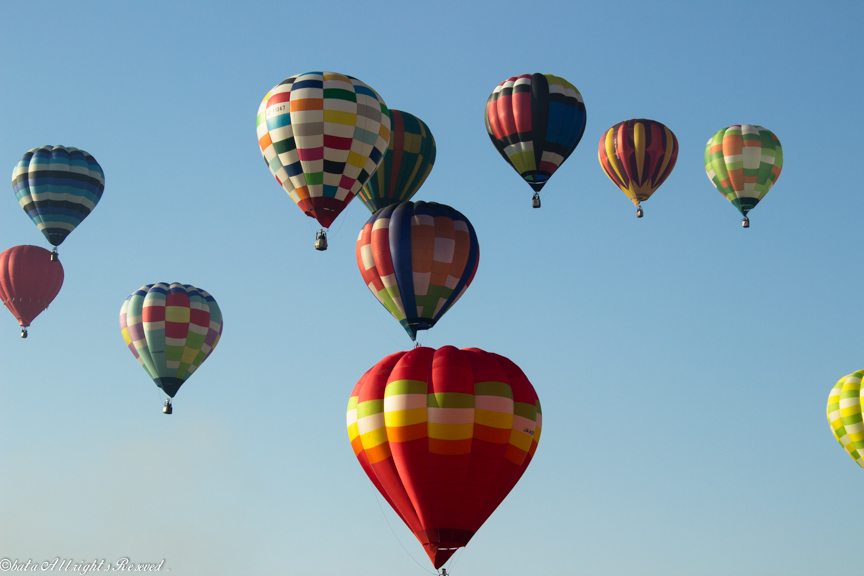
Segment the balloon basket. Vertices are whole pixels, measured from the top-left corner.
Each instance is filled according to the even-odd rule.
[[[324,230],[320,230],[316,235],[315,244],[315,249],[319,251],[326,251],[328,247],[326,232]]]
[[[173,413],[173,407],[170,399],[171,398],[167,399],[163,407],[163,408],[162,412],[169,415]]]
[[[20,337],[25,340],[28,336],[28,332],[26,328],[22,328]]]
[[[638,205],[636,214],[637,218],[641,218],[644,216],[644,212],[641,206],[639,206]]]
[[[749,218],[745,216],[742,220],[742,227],[744,228],[748,228],[750,227],[750,223]]]
[[[540,208],[541,206],[541,202],[539,194],[536,191],[532,199],[532,204],[533,208]]]
[[[59,260],[59,257],[56,248],[51,252],[51,254],[50,261],[54,262]]]

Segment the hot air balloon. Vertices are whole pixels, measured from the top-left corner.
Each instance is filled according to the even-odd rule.
[[[56,249],[66,238],[92,211],[101,199],[105,182],[104,174],[100,166],[90,154],[77,148],[60,146],[44,146],[31,150],[24,154],[13,172],[12,183],[19,204],[55,249],[51,257],[56,260]]]
[[[425,181],[432,169],[436,156],[436,144],[433,136],[427,125],[420,119],[406,112],[390,109],[391,129],[391,138],[381,164],[377,170],[358,193],[359,200],[373,213],[380,209],[390,205],[410,200]]]
[[[374,90],[356,78],[332,72],[310,72],[288,78],[269,91],[259,106],[257,118],[257,135],[262,154],[276,180],[307,215],[316,219],[323,228],[328,228],[375,171],[380,163],[390,138],[390,117],[385,103]],[[316,249],[326,250],[326,233],[322,228],[316,240]]]
[[[748,214],[762,199],[773,186],[780,174],[783,164],[782,148],[778,138],[770,131],[761,126],[744,124],[731,126],[720,130],[707,142],[704,155],[705,167],[708,176],[714,185],[743,215],[742,226],[749,229]]]
[[[64,271],[61,263],[51,258],[51,253],[40,247],[29,245],[11,247],[0,254],[0,300],[18,321],[22,328],[21,337],[26,338],[28,334],[27,328],[38,315],[49,306],[59,292],[64,280]]]
[[[640,203],[646,200],[661,186],[673,169],[677,160],[678,150],[678,142],[673,132],[661,123],[646,119],[634,119],[618,123],[604,133],[600,140],[598,155],[601,166],[608,177],[633,203],[637,208],[637,217],[641,218],[644,214]]]
[[[827,407],[827,417],[835,438],[859,466],[864,467],[864,423],[862,423],[861,396],[862,391],[861,383],[864,370],[859,370],[840,379],[834,386],[829,395]]]
[[[576,88],[565,79],[551,75],[535,73],[512,77],[498,85],[487,101],[485,111],[485,125],[491,140],[501,155],[535,191],[533,202],[535,209],[540,207],[539,192],[548,180],[575,149],[582,137],[586,124],[586,110],[582,96]]]
[[[158,283],[143,286],[128,297],[122,306],[119,319],[124,341],[141,366],[154,381],[169,397],[163,409],[163,413],[172,414],[171,400],[183,384],[214,350],[220,339],[224,324],[221,312],[214,298],[207,292],[189,285]]]
[[[474,228],[465,216],[451,207],[441,204],[409,201],[383,208],[372,215],[361,231],[356,244],[356,254],[358,266],[365,283],[380,302],[400,323],[412,339],[416,339],[416,331],[431,329],[462,295],[474,278],[479,260],[479,246]]]
[[[388,355],[365,374],[355,386],[347,406],[347,426],[354,453],[370,480],[418,539],[437,570],[459,548],[465,546],[520,479],[532,459],[541,435],[542,421],[540,402],[532,385],[517,365],[505,357],[473,348],[463,349],[447,346],[437,350],[423,347]]]

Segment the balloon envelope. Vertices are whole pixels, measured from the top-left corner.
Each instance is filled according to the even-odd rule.
[[[678,152],[678,142],[673,132],[661,123],[646,119],[634,119],[618,123],[604,133],[600,140],[598,154],[600,164],[608,177],[637,206],[651,196],[667,178],[676,164]]]
[[[859,370],[840,379],[833,387],[829,395],[827,409],[827,417],[835,438],[859,466],[864,467],[864,423],[862,423],[861,396],[862,391],[861,382],[864,370]]]
[[[189,285],[158,283],[143,286],[131,294],[122,305],[119,319],[123,338],[131,352],[155,383],[172,398],[180,387],[214,350],[220,339],[223,327],[222,314],[214,298],[207,292]]]
[[[390,355],[379,362],[360,379],[350,397],[347,412],[348,433],[354,452],[370,480],[420,541],[434,566],[439,569],[458,548],[463,548],[520,479],[535,453],[542,426],[540,403],[535,390],[523,372],[508,358],[474,348],[463,349],[447,346],[437,350],[423,347]]]
[[[535,73],[512,77],[498,85],[487,101],[485,111],[486,128],[492,142],[501,155],[535,191],[540,191],[548,180],[575,149],[583,135],[587,119],[585,106],[582,96],[576,88],[565,79],[548,74]]]
[[[459,299],[473,280],[479,261],[479,246],[474,228],[465,216],[456,210],[443,204],[420,202],[404,202],[383,208],[372,215],[361,231],[356,244],[356,256],[359,270],[367,286],[381,303],[400,323],[414,341],[417,331],[430,329]]]
[[[373,213],[384,207],[411,199],[423,184],[431,171],[436,157],[436,146],[434,138],[427,125],[420,119],[406,112],[390,109],[391,129],[391,138],[381,164],[358,194],[360,201]]]
[[[385,103],[374,90],[356,78],[332,72],[311,72],[289,77],[268,92],[259,106],[257,118],[257,134],[262,154],[276,180],[304,212],[327,228],[378,168],[390,138],[390,117]]]
[[[45,146],[31,150],[24,154],[13,172],[12,183],[19,204],[52,245],[59,246],[71,232],[89,215],[101,198],[105,183],[104,174],[100,166],[90,154],[77,148],[60,146]]]
[[[720,130],[708,141],[704,154],[705,169],[708,176],[714,185],[745,217],[762,199],[773,186],[780,174],[783,164],[783,154],[779,139],[769,130],[761,126],[744,124],[731,126]]]
[[[64,270],[59,260],[52,261],[51,252],[38,246],[25,245],[12,247],[0,254],[0,300],[18,321],[20,326],[27,327],[53,301],[62,286],[64,278]]]

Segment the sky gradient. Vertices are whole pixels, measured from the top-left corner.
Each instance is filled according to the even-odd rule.
[[[175,574],[417,575],[433,571],[420,545],[377,493],[354,458],[345,428],[345,406],[359,376],[386,355],[412,346],[404,331],[365,287],[355,262],[355,238],[370,214],[355,200],[332,225],[328,252],[313,250],[314,226],[274,181],[257,147],[254,116],[265,93],[286,77],[311,70],[332,70],[360,78],[393,107],[423,118],[437,140],[437,163],[415,199],[449,204],[468,217],[477,231],[481,256],[476,278],[461,300],[420,341],[427,346],[477,347],[507,356],[524,370],[539,394],[545,419],[539,449],[524,477],[454,562],[453,576],[527,574],[628,575],[811,575],[859,561],[838,547],[838,534],[864,515],[859,492],[864,473],[833,439],[824,411],[832,384],[862,365],[861,239],[857,233],[864,208],[860,187],[864,5],[859,2],[496,2],[463,3],[263,2],[242,6],[225,3],[4,3],[5,31],[0,37],[0,162],[10,174],[24,151],[46,144],[74,146],[92,153],[106,173],[106,190],[97,208],[59,248],[66,276],[60,295],[35,321],[25,341],[11,315],[0,309],[0,558],[161,561]],[[581,144],[545,187],[541,210],[530,209],[531,188],[498,156],[483,127],[483,106],[496,85],[511,76],[535,71],[563,76],[581,90],[589,118]],[[139,286],[160,281],[189,283],[212,293],[226,323],[220,345],[177,395],[172,417],[161,415],[162,396],[126,348],[117,322],[121,304]],[[704,174],[705,141],[724,126],[743,123],[764,125],[780,138],[786,163],[776,185],[750,216],[750,230]],[[676,167],[637,221],[632,204],[603,173],[596,156],[600,135],[617,122],[642,116],[665,123],[681,145]],[[48,244],[18,206],[10,184],[0,202],[0,247]]]

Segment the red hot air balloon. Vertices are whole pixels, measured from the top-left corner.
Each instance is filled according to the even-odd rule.
[[[27,328],[31,323],[53,300],[59,292],[64,278],[64,270],[59,260],[52,260],[52,253],[40,247],[30,245],[14,246],[0,254],[0,301],[14,315],[22,329],[21,338],[27,338]]]
[[[348,404],[347,427],[354,452],[370,480],[420,541],[436,569],[441,567],[459,547],[463,548],[520,479],[535,453],[542,425],[540,404],[535,390],[520,368],[503,356],[472,348],[462,350],[448,346],[438,349],[421,347],[387,356],[366,373],[355,386]]]

